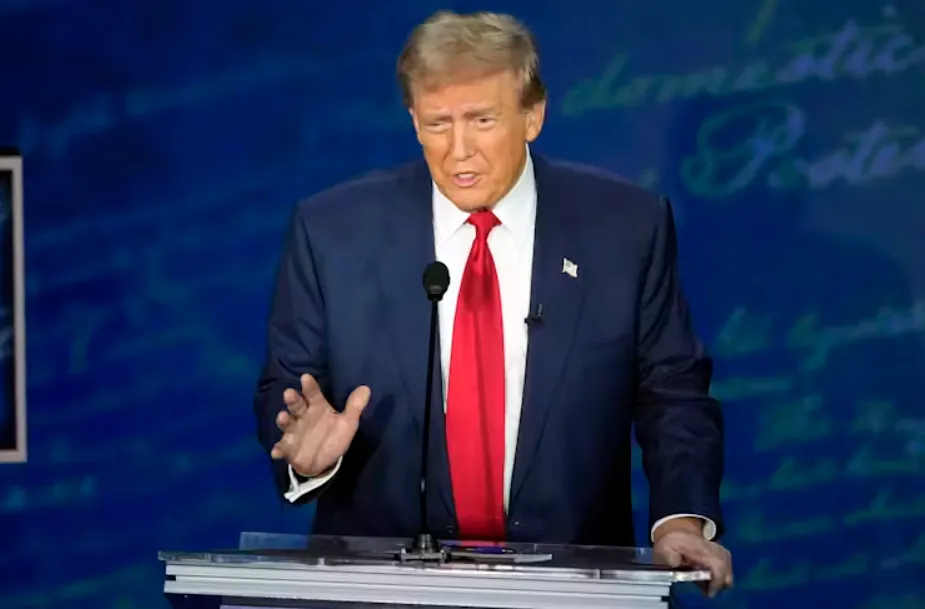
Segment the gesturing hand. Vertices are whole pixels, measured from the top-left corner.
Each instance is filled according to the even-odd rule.
[[[278,414],[276,422],[284,436],[272,447],[271,454],[272,459],[283,459],[299,474],[306,477],[318,476],[333,466],[347,451],[358,429],[360,415],[370,399],[370,388],[361,385],[351,393],[342,412],[337,412],[325,398],[316,380],[311,375],[305,374],[301,376],[301,393],[293,389],[286,389],[283,396],[287,409]]]

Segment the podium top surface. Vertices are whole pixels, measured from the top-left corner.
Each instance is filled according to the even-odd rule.
[[[609,580],[666,584],[710,580],[710,571],[685,567],[675,568],[660,564],[654,557],[651,549],[618,547],[446,541],[439,544],[448,557],[440,561],[409,560],[402,551],[411,548],[413,539],[289,535],[266,533],[244,533],[238,549],[203,551],[163,551],[159,553],[160,560],[174,566],[211,566],[244,567],[264,569],[355,570],[363,572],[421,570],[444,573],[464,571],[493,572],[500,576],[539,575],[550,578]]]

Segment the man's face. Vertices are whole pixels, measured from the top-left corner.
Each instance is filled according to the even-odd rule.
[[[491,207],[511,189],[519,177],[525,163],[526,143],[534,141],[541,131],[545,108],[542,102],[529,109],[523,109],[520,102],[521,88],[515,74],[506,71],[431,90],[413,88],[412,119],[431,174],[440,191],[460,209],[470,211]]]

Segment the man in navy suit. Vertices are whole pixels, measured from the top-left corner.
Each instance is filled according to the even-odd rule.
[[[543,125],[546,99],[531,34],[512,17],[493,14],[459,15],[442,11],[414,30],[399,60],[399,79],[425,159],[391,171],[370,174],[313,196],[296,207],[280,264],[269,324],[268,350],[255,401],[260,441],[273,458],[278,489],[290,503],[316,500],[315,533],[412,538],[420,529],[419,482],[430,307],[421,282],[422,270],[436,258],[447,265],[452,281],[439,306],[439,346],[429,460],[428,525],[439,537],[634,546],[630,485],[631,428],[634,422],[650,487],[650,536],[657,554],[672,564],[695,563],[713,570],[712,594],[733,582],[729,553],[714,541],[723,530],[719,496],[723,467],[723,426],[720,406],[709,394],[711,362],[693,331],[679,281],[675,234],[669,202],[602,171],[554,162],[529,153]]]

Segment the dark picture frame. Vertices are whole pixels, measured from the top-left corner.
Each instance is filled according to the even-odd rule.
[[[3,299],[0,303],[0,463],[20,463],[26,461],[27,428],[26,423],[25,322],[23,200],[23,157],[16,152],[0,150],[0,295]]]

